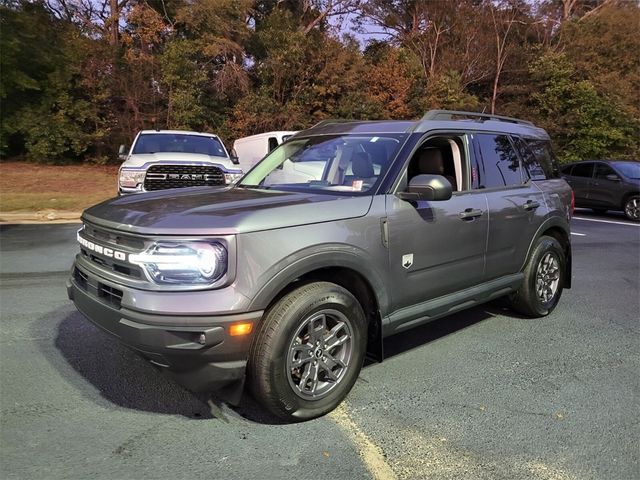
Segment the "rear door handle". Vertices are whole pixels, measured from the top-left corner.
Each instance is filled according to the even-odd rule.
[[[528,200],[523,206],[524,209],[527,210],[533,210],[538,208],[539,206],[540,208],[540,203],[536,201]]]
[[[473,220],[474,218],[482,216],[484,212],[483,211],[479,209],[468,208],[461,212],[459,214],[459,218],[463,220]]]

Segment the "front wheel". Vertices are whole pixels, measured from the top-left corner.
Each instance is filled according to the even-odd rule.
[[[625,202],[624,208],[624,212],[628,219],[634,221],[640,221],[640,195],[631,195]]]
[[[566,264],[565,255],[561,245],[554,237],[542,236],[537,242],[528,260],[524,270],[524,279],[520,288],[511,299],[512,308],[522,314],[533,317],[540,317],[548,315],[556,306],[562,293]]]
[[[299,287],[281,298],[267,313],[253,342],[249,359],[248,372],[249,386],[255,398],[269,411],[279,417],[291,421],[307,420],[323,415],[334,409],[346,396],[356,381],[363,362],[366,348],[366,319],[361,305],[349,291],[337,285],[326,282],[316,282]]]

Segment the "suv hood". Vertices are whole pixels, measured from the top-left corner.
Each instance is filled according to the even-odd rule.
[[[112,199],[87,209],[81,217],[92,223],[134,233],[160,235],[213,235],[243,233],[332,221],[363,216],[368,212],[372,201],[372,196],[349,197],[324,194],[275,191],[224,187],[220,188],[194,187],[140,194]]]
[[[195,163],[218,164],[233,169],[239,169],[239,166],[233,164],[228,157],[211,156],[204,154],[199,154],[180,152],[157,152],[159,153],[139,154],[132,154],[123,162],[122,167],[129,168],[143,168],[146,164],[163,163],[173,163],[175,162],[183,164]]]

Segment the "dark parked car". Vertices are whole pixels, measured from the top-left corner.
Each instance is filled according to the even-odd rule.
[[[630,161],[584,161],[570,164],[563,167],[561,171],[563,177],[570,184],[574,191],[576,207],[583,207],[590,208],[598,213],[603,213],[609,210],[623,211],[630,220],[640,221],[640,162]]]

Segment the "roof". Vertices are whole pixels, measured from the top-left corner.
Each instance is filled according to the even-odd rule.
[[[143,130],[138,133],[141,134],[175,134],[190,135],[194,135],[212,137],[219,137],[213,133],[199,132],[180,130]]]
[[[396,120],[367,121],[331,120],[323,121],[306,130],[300,132],[297,136],[325,135],[336,134],[385,134],[422,133],[433,130],[444,130],[451,131],[468,130],[514,134],[530,137],[548,139],[548,135],[544,130],[525,120],[508,117],[472,112],[437,110],[431,110],[421,119],[416,121]]]

